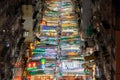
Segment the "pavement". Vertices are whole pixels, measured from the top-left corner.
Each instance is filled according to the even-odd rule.
[[[22,72],[23,72],[22,68],[16,68],[16,72],[14,76],[13,80],[22,80]]]

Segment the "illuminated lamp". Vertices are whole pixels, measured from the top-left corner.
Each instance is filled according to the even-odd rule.
[[[38,46],[40,43],[40,41],[37,40],[36,43]]]
[[[29,33],[29,31],[25,31],[23,34],[24,37],[28,37]]]
[[[41,24],[42,25],[46,25],[46,21],[42,21]]]
[[[31,63],[28,63],[28,68],[30,68],[32,66]]]
[[[33,71],[29,71],[28,74],[33,75],[44,74],[44,70],[37,70]],[[30,78],[30,80],[31,80],[31,79]],[[37,80],[38,80],[38,79],[37,78]]]
[[[71,16],[69,14],[67,17],[70,22],[70,20]]]
[[[33,44],[34,43],[30,43],[30,48],[31,50],[35,48]]]
[[[27,65],[27,70],[32,70],[37,69],[37,67],[36,62],[29,62]]]
[[[43,58],[40,60],[41,64],[45,64],[46,60],[47,59]]]
[[[46,52],[45,51],[45,49],[44,49],[37,48],[31,51],[34,53]]]
[[[32,63],[33,67],[36,67],[36,63],[34,62]]]
[[[93,52],[93,48],[90,48],[90,51],[89,51],[91,55]]]

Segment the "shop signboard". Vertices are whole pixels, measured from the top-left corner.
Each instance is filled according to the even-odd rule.
[[[65,29],[67,30],[63,29],[62,32],[71,32],[76,33],[79,32],[75,29]]]
[[[45,53],[52,53],[53,54],[53,53],[57,53],[57,49],[54,48],[54,49],[47,48],[45,49],[45,48],[36,48],[35,50],[33,50],[33,54],[45,54]],[[37,50],[38,49],[38,50]]]
[[[34,48],[32,52],[45,52],[45,49],[43,48],[35,48],[35,50]]]
[[[56,41],[52,42],[54,41],[44,41],[39,43],[41,44],[39,45],[53,45],[57,46],[58,44],[58,42]]]
[[[61,14],[61,16],[72,15],[76,13],[73,12],[61,12],[60,16]]]
[[[76,45],[61,45],[61,50],[80,50],[79,45],[80,44]]]
[[[71,39],[62,39],[61,42],[65,42],[63,41],[67,42],[65,41],[71,41],[71,42],[75,40],[76,41],[81,40],[78,38],[73,38]],[[80,41],[80,43],[81,43],[81,42]],[[82,42],[82,44],[83,44],[83,43]]]
[[[62,5],[68,6],[69,5],[74,6],[71,4],[73,3],[69,1],[69,2],[62,1]]]
[[[75,17],[74,15],[73,17],[69,18],[70,19],[63,17],[59,18],[62,20],[60,21],[66,21],[70,20],[68,21],[72,20],[72,21],[76,20]],[[71,16],[71,15],[70,14],[70,16]],[[73,25],[73,27],[74,27],[74,26]]]
[[[68,50],[64,49],[65,50],[61,50],[61,56],[65,56],[63,57],[67,56],[71,57],[70,56],[72,57],[81,55],[80,54],[80,49],[74,50],[76,49],[66,49]]]
[[[62,23],[61,26],[77,26],[77,24],[75,23]],[[66,17],[71,18],[73,17],[66,16]],[[64,16],[64,18],[65,18],[65,17]]]
[[[47,20],[46,21],[48,20],[57,21],[60,19],[57,17],[51,17],[43,16],[43,20]]]
[[[28,62],[27,65],[27,69],[28,71],[35,70],[39,68],[40,64],[39,62]]]
[[[57,37],[57,33],[51,32],[52,33],[46,32],[42,32],[44,33],[39,34],[44,37],[44,36],[51,37]],[[43,40],[44,40],[44,39],[43,38]]]
[[[44,40],[49,40],[53,41],[59,39],[56,37],[50,37],[44,36],[40,36],[39,39]]]
[[[41,26],[41,29],[44,30],[56,29],[58,27],[56,26]]]
[[[59,6],[60,2],[54,2],[56,1],[52,2],[51,1],[46,3],[48,4],[46,5],[50,5],[46,7],[51,7],[52,9]]]
[[[78,32],[64,32],[60,35],[63,36],[77,36],[78,34]],[[66,29],[68,28],[62,28],[62,30]]]
[[[44,71],[45,70],[32,70],[34,71],[29,71],[28,74],[33,75],[41,74],[45,74]]]
[[[74,7],[70,6],[61,6],[61,9],[65,8],[69,8],[69,9]]]
[[[78,48],[73,47],[61,47],[61,50],[79,50],[81,48],[77,47]]]
[[[60,10],[62,11],[60,12],[66,12],[64,11],[71,12],[74,10],[69,6],[66,6]],[[65,8],[66,7],[68,8]]]
[[[68,21],[73,20],[77,17],[73,16],[63,16],[65,17],[61,16],[61,20],[63,21],[68,20]],[[63,25],[62,27],[67,26],[69,26],[67,25]],[[77,26],[73,24],[74,25],[69,25],[70,26]]]
[[[61,23],[76,23],[78,21],[74,20],[69,20],[71,21],[61,21]]]
[[[62,41],[61,40],[60,45],[65,44],[71,44],[69,45],[76,44],[80,44],[80,41],[73,40],[75,41]]]
[[[57,23],[47,23],[47,26],[59,26],[59,24]]]
[[[53,8],[52,6],[48,6],[48,9],[51,10],[55,11],[59,11],[59,8],[57,7]]]
[[[79,34],[78,36],[61,36],[61,40],[74,38],[80,38]]]
[[[74,72],[72,73],[76,72],[74,73],[79,72],[77,73],[83,72],[84,74],[84,67],[83,69],[82,64],[85,62],[81,61],[74,61],[62,60],[60,66],[60,68],[63,73],[66,72]]]
[[[38,60],[42,58],[51,59],[56,59],[57,55],[57,53],[45,53],[41,54],[36,54],[32,56],[32,60]]]
[[[56,11],[45,11],[45,14],[48,14],[46,13],[51,14],[58,14],[58,12]]]
[[[72,57],[77,56],[80,54],[76,52],[61,52],[61,56],[65,56],[63,57],[67,56],[71,57],[70,56]]]
[[[48,23],[58,23],[60,21],[50,20],[45,21]]]
[[[57,50],[57,46],[40,46],[38,45],[34,48],[40,48],[51,49]]]
[[[47,32],[56,33],[57,31],[53,29],[54,30],[50,29],[52,30],[41,30],[41,32]]]
[[[51,74],[44,74],[40,75],[35,75],[31,76],[31,80],[54,80],[53,77],[53,75]]]

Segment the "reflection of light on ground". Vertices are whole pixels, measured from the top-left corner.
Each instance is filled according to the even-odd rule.
[[[16,76],[15,75],[14,80],[21,80],[21,76]]]

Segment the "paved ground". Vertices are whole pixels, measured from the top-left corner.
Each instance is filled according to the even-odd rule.
[[[22,80],[22,68],[18,68],[15,74],[14,79],[15,80]]]

